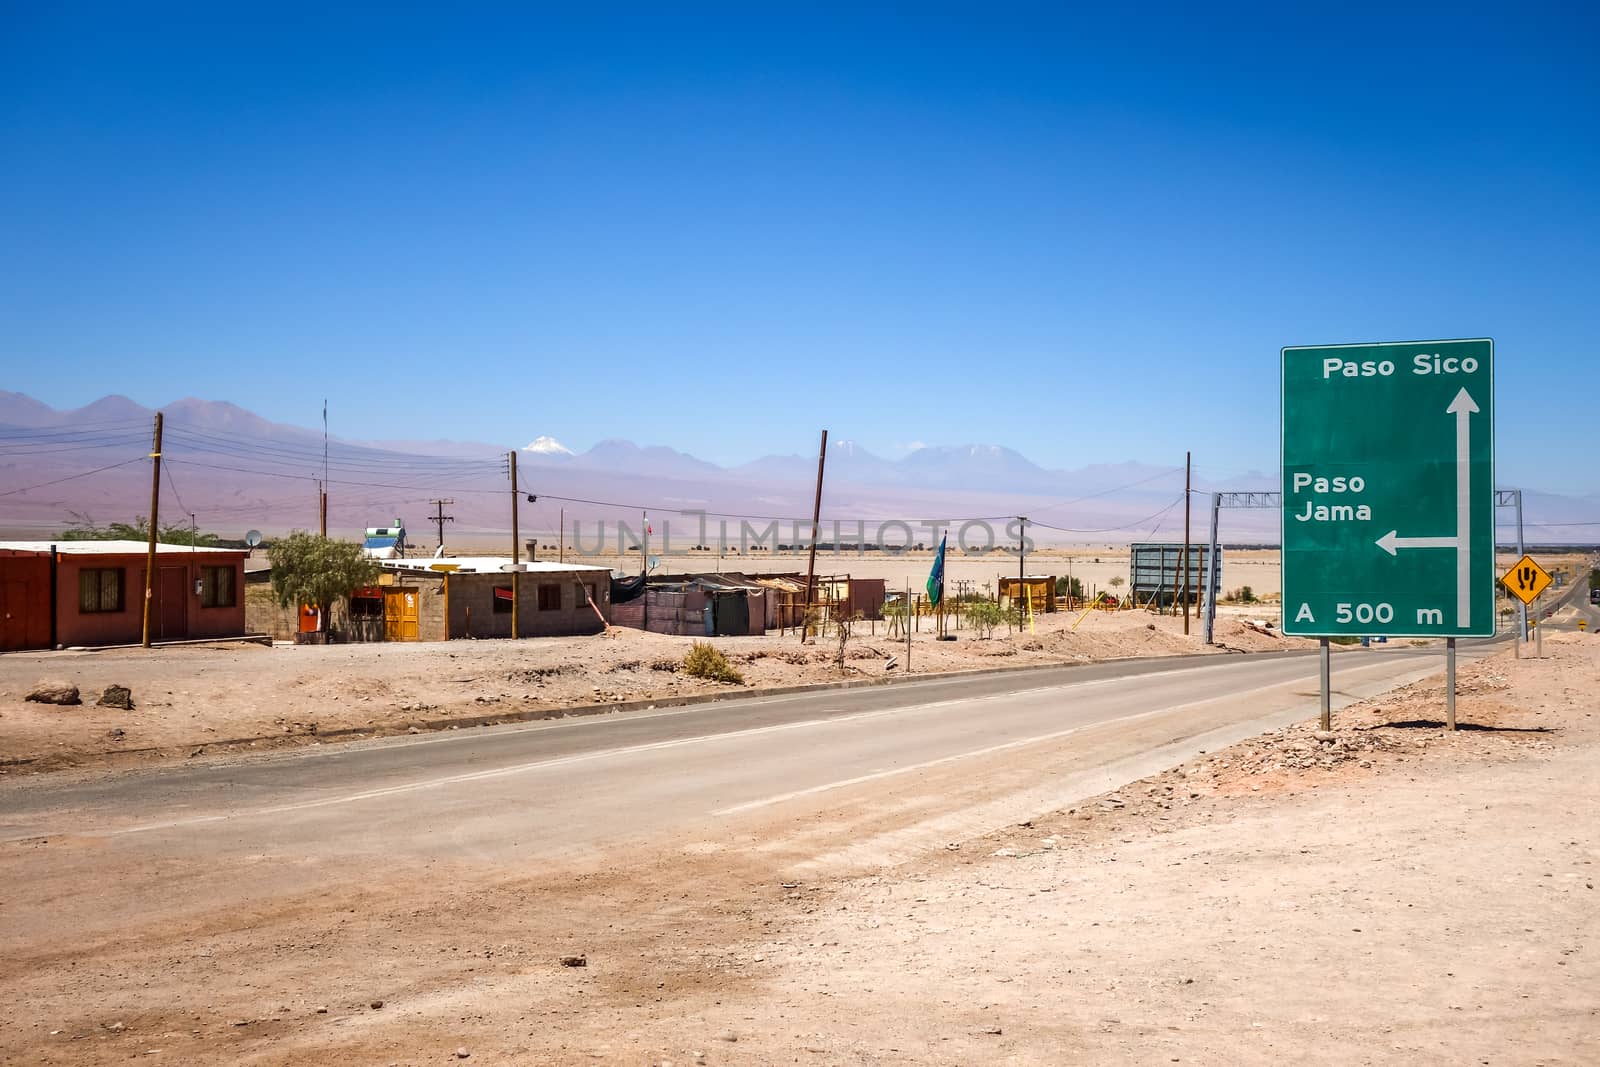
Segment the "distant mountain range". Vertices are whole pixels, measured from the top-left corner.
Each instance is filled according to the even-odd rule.
[[[1041,543],[1084,543],[1181,536],[1183,471],[1131,461],[1065,470],[1045,469],[1012,449],[991,443],[922,447],[891,461],[842,438],[829,443],[823,521],[872,522],[1028,515]],[[567,522],[623,519],[636,526],[647,508],[657,524],[671,520],[675,540],[698,535],[698,519],[679,511],[708,512],[708,537],[722,514],[734,538],[741,520],[762,528],[770,519],[809,520],[817,457],[771,454],[727,469],[669,447],[609,438],[580,453],[550,436],[536,436],[519,450],[519,481],[524,494],[522,529],[553,532],[563,511]],[[0,531],[7,536],[50,536],[77,515],[103,523],[147,513],[151,410],[120,396],[108,396],[82,408],[60,412],[22,393],[0,392]],[[253,527],[268,533],[316,525],[324,445],[322,431],[272,422],[232,403],[187,398],[165,405],[163,519],[193,515],[200,526],[235,535]],[[426,516],[442,509],[455,517],[445,536],[509,530],[506,449],[492,444],[454,441],[364,441],[330,438],[326,449],[330,530],[347,534],[403,516],[416,542],[432,542]],[[1528,494],[1529,522],[1584,521],[1600,513],[1600,499]],[[1223,535],[1234,541],[1276,541],[1276,512],[1240,511],[1227,515]],[[1276,473],[1249,471],[1215,484],[1196,479],[1199,492],[1276,488]],[[1591,531],[1533,529],[1531,540],[1570,539]],[[1193,520],[1194,535],[1203,537],[1207,502],[1196,499]]]

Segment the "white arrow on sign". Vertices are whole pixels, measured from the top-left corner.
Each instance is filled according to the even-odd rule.
[[[1426,548],[1455,548],[1457,553],[1457,626],[1464,629],[1470,625],[1471,603],[1471,552],[1470,415],[1481,410],[1463,386],[1445,411],[1456,416],[1457,507],[1455,536],[1429,537],[1400,537],[1394,529],[1376,540],[1377,545],[1393,557],[1399,549]]]
[[[1377,540],[1376,544],[1391,555],[1397,555],[1397,550],[1403,548],[1457,548],[1458,541],[1456,537],[1399,537],[1396,531],[1392,530]]]

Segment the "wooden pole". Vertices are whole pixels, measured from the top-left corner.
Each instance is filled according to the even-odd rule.
[[[908,578],[906,588],[905,601],[903,605],[903,621],[905,625],[906,653],[906,670],[909,675],[911,668],[911,590],[910,583]]]
[[[153,585],[157,556],[157,547],[160,473],[162,450],[163,424],[163,414],[159,411],[155,414],[153,444],[151,455],[153,462],[147,557],[142,620],[142,647],[151,648],[151,607],[153,596]]]
[[[1025,529],[1028,520],[1026,516],[1019,516],[1019,594],[1027,600],[1028,606],[1027,610],[1031,610],[1031,591],[1027,588],[1025,571],[1026,543]],[[1020,600],[1018,606],[1018,633],[1022,633],[1024,617],[1024,609]]]
[[[513,449],[509,454],[509,467],[513,507],[511,519],[512,547],[512,568],[511,579],[512,598],[511,619],[511,635],[514,640],[520,637],[519,619],[520,615],[520,572],[519,509],[520,497],[517,474],[517,452]]]
[[[805,645],[809,632],[809,613],[813,603],[814,591],[816,546],[819,534],[820,510],[825,466],[828,432],[825,428],[821,434],[821,440],[814,503],[812,533],[810,542],[804,612],[801,627],[801,642]]]
[[[327,503],[328,497],[325,487],[319,490],[319,533],[323,538],[327,538]]]

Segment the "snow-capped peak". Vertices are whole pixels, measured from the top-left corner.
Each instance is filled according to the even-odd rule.
[[[573,452],[552,436],[542,435],[535,438],[531,443],[524,447],[523,451],[547,455],[573,455]]]

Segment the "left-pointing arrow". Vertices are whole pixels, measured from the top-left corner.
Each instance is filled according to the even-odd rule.
[[[1397,531],[1391,530],[1374,542],[1392,556],[1397,555],[1397,550],[1403,548],[1457,548],[1458,541],[1456,537],[1399,537]]]

